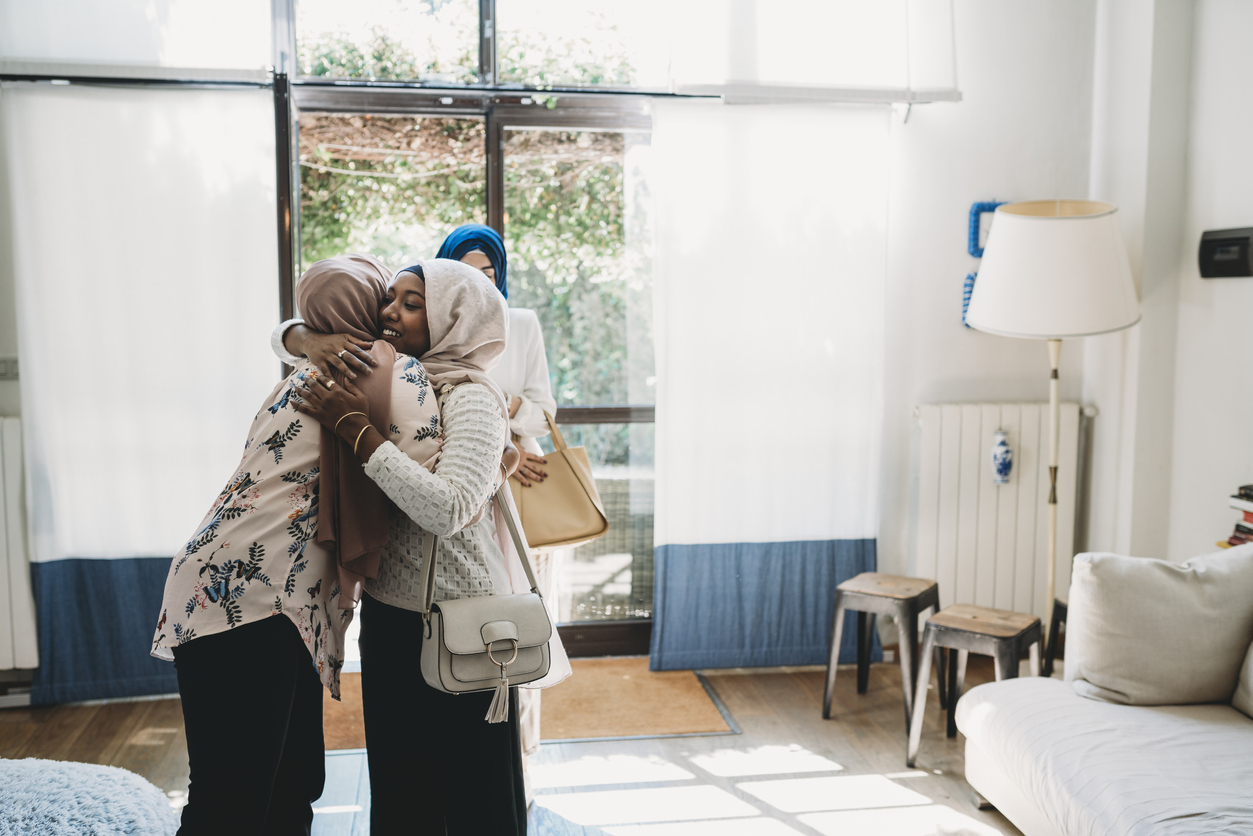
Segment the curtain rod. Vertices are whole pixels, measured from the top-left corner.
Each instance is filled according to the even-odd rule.
[[[131,87],[144,86],[219,88],[244,88],[267,89],[273,86],[272,81],[163,78],[150,78],[115,76],[89,76],[62,74],[28,74],[0,73],[0,82],[15,82],[48,83],[59,85],[121,86]]]
[[[658,90],[564,86],[541,87],[518,85],[452,85],[430,84],[417,81],[366,79],[333,79],[315,76],[301,76],[292,78],[292,86],[306,88],[408,90],[469,95],[544,96],[548,95],[571,96],[580,95],[592,97],[621,96],[675,99],[693,99],[718,98],[718,94],[694,93],[676,93]]]

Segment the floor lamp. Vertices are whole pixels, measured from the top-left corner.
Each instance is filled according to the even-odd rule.
[[[1047,340],[1051,367],[1050,389],[1050,476],[1047,587],[1048,617],[1044,623],[1050,625],[1056,596],[1057,484],[1059,428],[1058,371],[1062,339],[1109,333],[1127,328],[1140,321],[1140,303],[1120,231],[1116,205],[1101,202],[1076,200],[1047,200],[1003,204],[996,209],[968,310],[967,323],[975,329],[1003,336]]]

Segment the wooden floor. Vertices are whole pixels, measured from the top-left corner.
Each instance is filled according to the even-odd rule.
[[[35,758],[72,761],[123,767],[146,778],[175,800],[185,798],[189,780],[185,735],[180,702],[177,698],[128,702],[115,702],[0,710],[0,759]]]
[[[905,766],[906,736],[898,666],[883,664],[873,666],[867,695],[856,695],[854,668],[840,668],[832,720],[822,721],[823,671],[774,669],[744,673],[704,672],[742,731],[740,735],[544,744],[532,767],[537,804],[584,829],[557,829],[561,834],[602,833],[642,836],[759,834],[766,836],[837,834],[1019,834],[996,810],[977,811],[963,777],[964,738],[946,739],[935,691],[931,693],[917,769]],[[971,655],[967,688],[993,679],[991,660]],[[673,812],[656,812],[669,802]]]
[[[531,763],[538,807],[532,834],[633,834],[639,836],[759,834],[769,836],[873,833],[928,834],[932,833],[1019,834],[997,811],[974,809],[963,776],[962,738],[946,740],[934,690],[931,694],[917,770],[905,769],[906,738],[897,665],[873,665],[868,694],[856,695],[854,668],[840,668],[832,720],[821,720],[823,677],[821,670],[705,671],[706,676],[738,725],[742,734],[545,744]],[[153,782],[177,803],[186,793],[189,775],[179,700],[165,700],[0,710],[0,758],[34,757],[124,766]],[[315,818],[315,832],[340,831],[331,819],[362,817],[344,815],[363,794],[363,763],[340,755],[344,769],[328,767],[325,813]],[[968,688],[992,678],[990,661],[971,655]],[[343,832],[362,833],[359,820]]]

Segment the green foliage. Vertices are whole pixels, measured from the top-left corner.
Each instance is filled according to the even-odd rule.
[[[588,11],[584,31],[559,31],[542,27],[502,28],[498,43],[498,71],[502,81],[520,83],[537,87],[597,85],[615,87],[628,87],[634,82],[634,72],[626,47],[616,36],[615,28],[605,21],[603,14]]]
[[[645,231],[647,196],[643,178],[630,170],[632,149],[646,147],[648,139],[612,132],[531,130],[507,132],[505,160],[505,230],[509,259],[509,304],[536,310],[543,330],[554,395],[559,404],[652,403],[651,282]],[[396,268],[412,258],[431,257],[447,233],[461,223],[485,221],[485,140],[482,122],[471,119],[316,115],[300,119],[302,265],[346,251],[369,252]],[[620,465],[652,463],[652,436],[625,425],[571,428],[571,444],[587,444],[595,462]],[[353,44],[335,43],[309,58],[312,67],[365,68],[376,75],[418,65],[380,34],[368,59]],[[528,66],[544,78],[569,78],[569,56],[558,53],[559,42],[543,40],[523,48],[518,41],[504,50],[501,67]],[[576,63],[584,83],[628,83],[626,59],[582,56]]]
[[[358,8],[335,25],[298,4],[298,58],[302,74],[312,76],[385,80],[417,80],[456,84],[471,84],[477,81],[478,55],[478,25],[477,4],[471,0],[429,0],[410,8],[406,2],[374,3]]]
[[[318,260],[344,252],[370,252],[389,264],[398,266],[408,259],[432,255],[445,235],[460,223],[481,222],[485,216],[484,136],[482,123],[476,120],[355,117],[308,115],[301,118],[301,225],[302,263],[306,266]]]

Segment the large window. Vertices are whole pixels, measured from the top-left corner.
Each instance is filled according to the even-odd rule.
[[[570,551],[558,577],[560,622],[599,622],[648,619],[652,609],[653,452],[652,235],[648,172],[651,126],[647,100],[635,95],[470,89],[497,66],[497,57],[479,27],[479,0],[409,3],[399,0],[369,0],[370,13],[321,0],[300,0],[296,16],[300,77],[292,84],[298,199],[296,272],[318,259],[346,251],[370,252],[391,266],[434,255],[442,239],[458,224],[481,221],[503,231],[510,257],[510,305],[536,310],[543,330],[559,421],[568,444],[586,446],[611,526],[608,535]],[[499,67],[503,82],[591,87],[638,85],[652,71],[633,34],[606,24],[600,3],[571,7],[562,25],[542,25],[552,11],[538,3],[530,16],[511,6],[501,21]]]
[[[603,405],[653,406],[655,387],[652,332],[651,217],[648,184],[649,135],[644,132],[554,129],[504,130],[505,233],[512,260],[510,304],[536,310],[543,327],[554,393],[562,413],[578,417],[563,432],[569,444],[586,446],[610,524],[610,534],[575,550],[560,579],[560,619],[566,622],[649,617],[652,609],[653,425],[646,410],[637,409],[635,422],[621,423],[620,410],[603,409]]]

